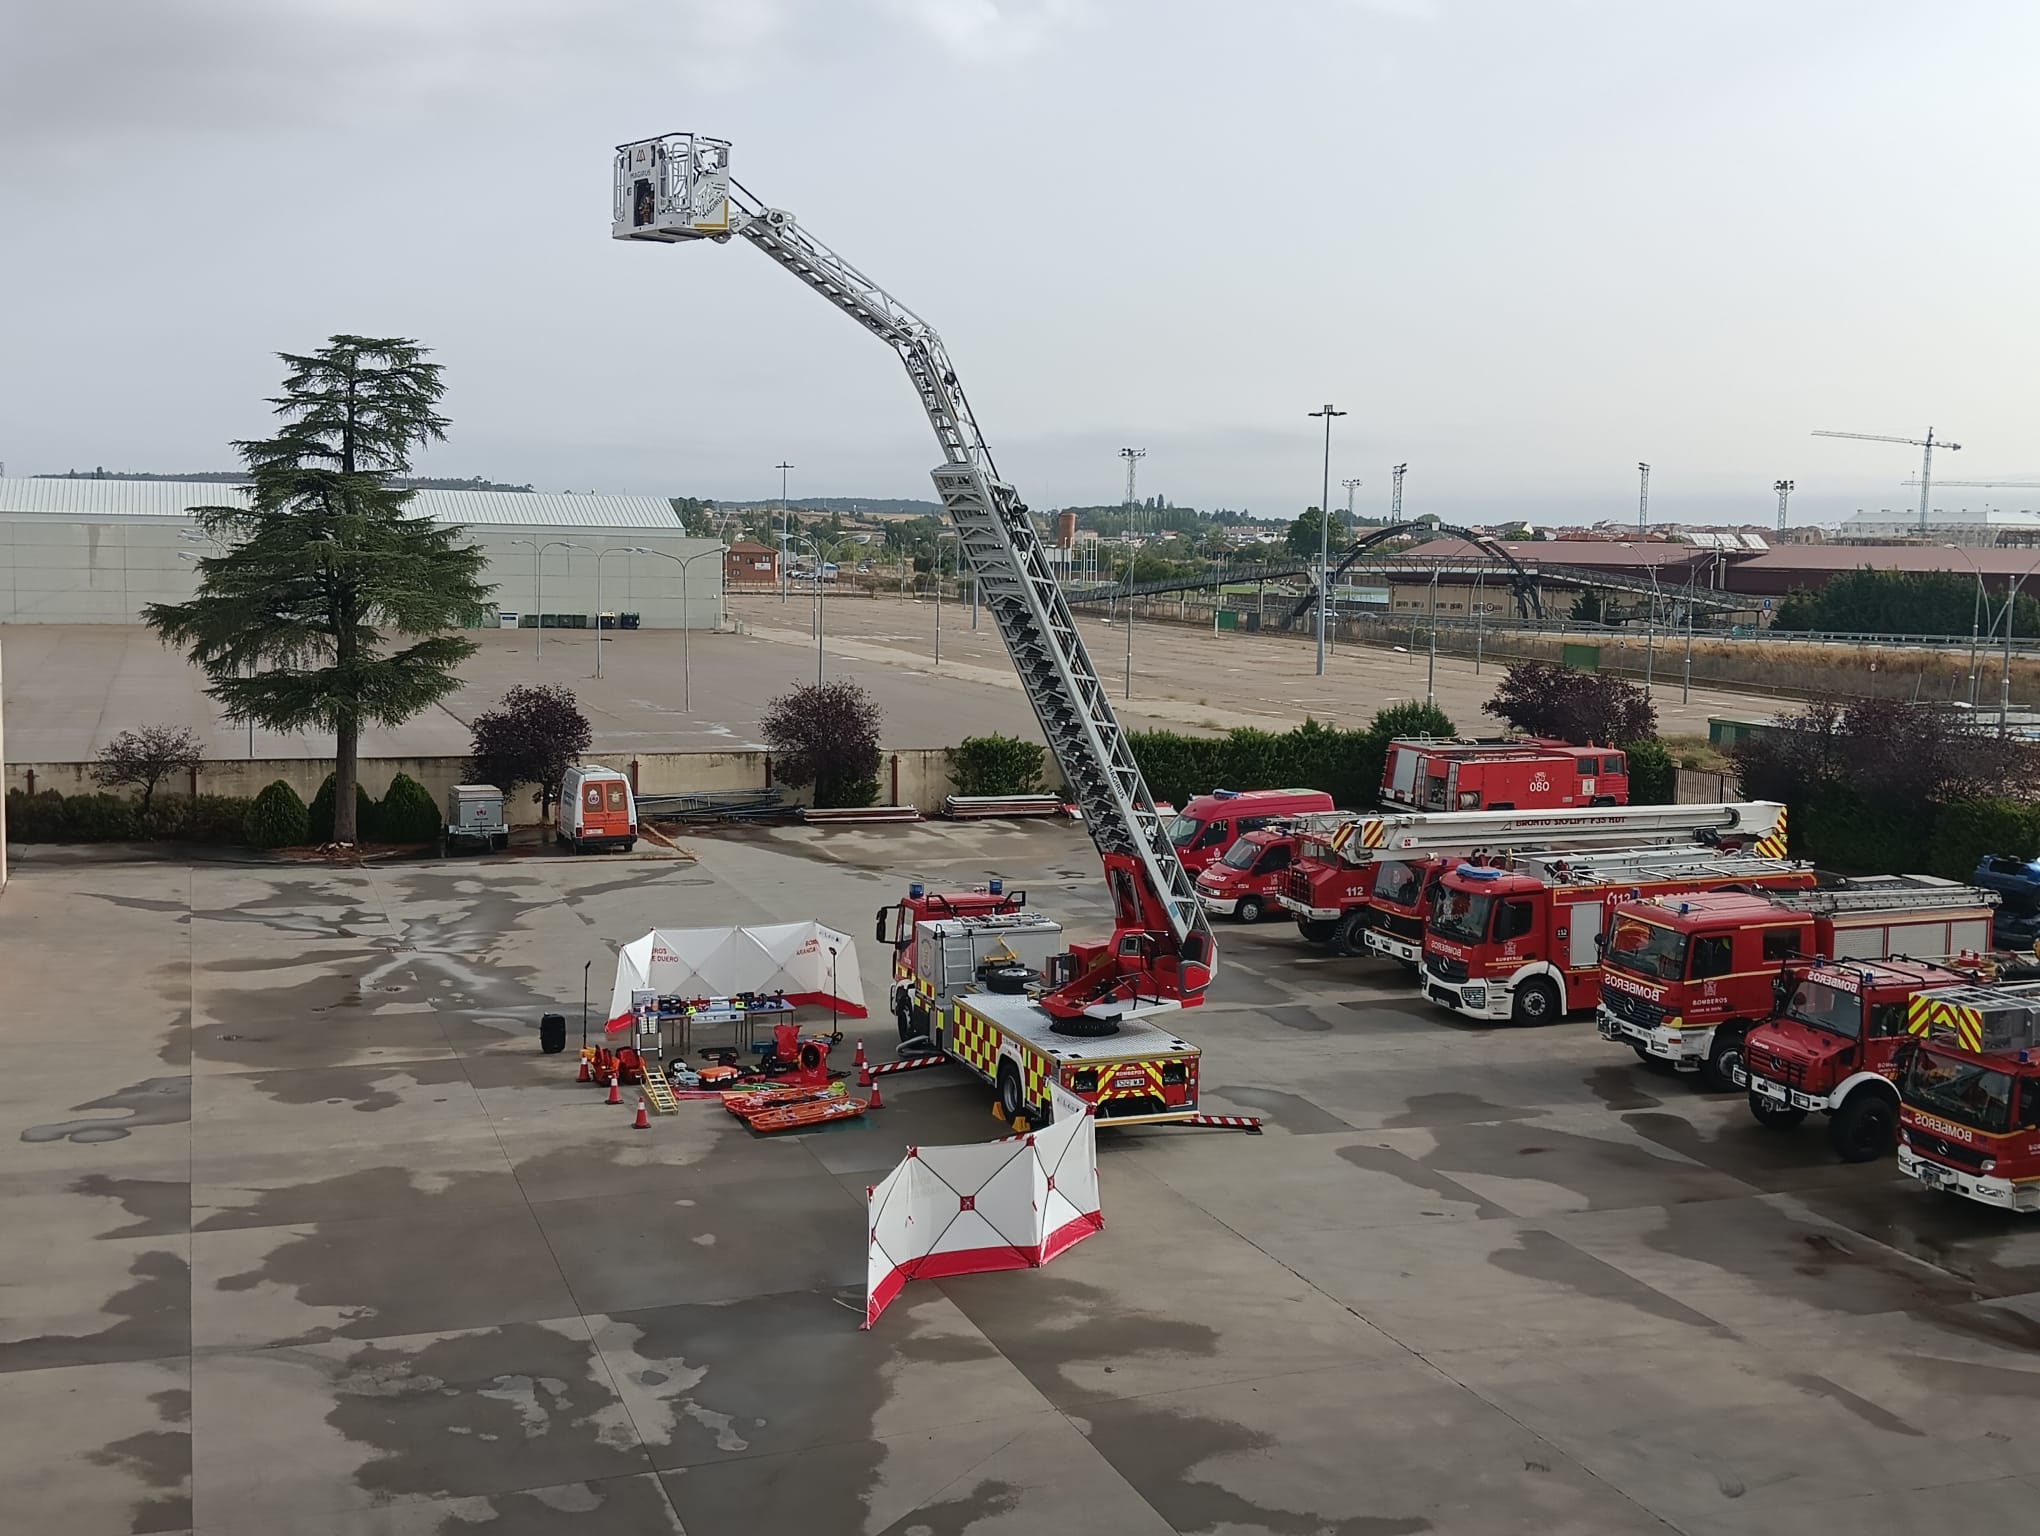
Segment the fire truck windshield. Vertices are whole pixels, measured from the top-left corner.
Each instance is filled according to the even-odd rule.
[[[1463,943],[1476,944],[1486,939],[1494,898],[1485,894],[1475,894],[1441,885],[1434,889],[1428,921],[1429,929],[1442,937]]]
[[[1925,1047],[1914,1052],[1901,1084],[1901,1096],[1907,1104],[1960,1124],[1987,1132],[2004,1133],[2010,1129],[2010,1109],[2013,1080],[2009,1073]]]
[[[1858,1038],[1861,1021],[1861,1000],[1855,995],[1807,979],[1798,985],[1788,1009],[1790,1016],[1817,1029],[1850,1039]]]
[[[1414,905],[1419,893],[1419,874],[1415,867],[1405,861],[1391,861],[1380,866],[1373,893],[1379,901],[1403,907]]]
[[[1220,862],[1225,866],[1237,870],[1245,870],[1250,869],[1256,858],[1263,850],[1262,844],[1246,839],[1242,839],[1234,843]]]
[[[1187,846],[1194,841],[1202,827],[1203,823],[1191,816],[1179,814],[1170,824],[1168,834],[1170,842],[1176,847],[1181,848]]]
[[[1604,953],[1608,963],[1623,971],[1657,980],[1679,979],[1683,974],[1687,944],[1686,936],[1663,926],[1625,915],[1617,918]]]

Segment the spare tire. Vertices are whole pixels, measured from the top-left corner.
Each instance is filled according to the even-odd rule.
[[[1120,1027],[1117,1019],[1100,1019],[1082,1015],[1073,1018],[1057,1019],[1052,1022],[1050,1028],[1053,1033],[1072,1038],[1103,1038],[1118,1034]]]
[[[1024,964],[1015,962],[1005,962],[986,967],[981,977],[990,992],[1005,994],[1019,994],[1024,992],[1027,984],[1033,977],[1033,970]]]

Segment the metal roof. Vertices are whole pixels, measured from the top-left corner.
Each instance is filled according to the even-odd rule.
[[[652,496],[616,496],[441,490],[418,490],[409,504],[414,512],[441,523],[672,531],[681,525],[668,499]],[[197,506],[245,505],[246,497],[238,488],[222,483],[96,479],[0,478],[0,515],[21,514],[81,519],[180,518]]]

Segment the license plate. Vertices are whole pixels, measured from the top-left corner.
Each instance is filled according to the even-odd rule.
[[[1603,1018],[1598,1023],[1599,1032],[1602,1037],[1611,1041],[1616,1041],[1622,1039],[1623,1035],[1620,1025],[1611,1019]]]
[[[1787,1090],[1782,1086],[1767,1080],[1756,1080],[1753,1085],[1759,1095],[1767,1099],[1782,1103],[1787,1100]]]
[[[1916,1164],[1917,1176],[1923,1184],[1938,1185],[1949,1177],[1946,1171],[1935,1165],[1923,1161]]]

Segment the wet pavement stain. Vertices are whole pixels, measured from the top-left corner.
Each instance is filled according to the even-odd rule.
[[[462,1503],[468,1506],[447,1515],[438,1528],[437,1536],[556,1536],[569,1529],[584,1529],[596,1536],[654,1536],[659,1533],[681,1536],[682,1528],[655,1476],[647,1475],[495,1495]]]
[[[1621,1111],[1659,1108],[1663,1101],[1647,1091],[1640,1068],[1624,1065],[1608,1065],[1595,1068],[1583,1079],[1583,1083],[1610,1110]]]
[[[1338,1149],[1338,1156],[1351,1165],[1364,1171],[1388,1175],[1426,1193],[1436,1195],[1451,1203],[1471,1206],[1479,1219],[1506,1219],[1509,1213],[1456,1181],[1393,1149],[1380,1146],[1350,1146]]]
[[[117,1178],[102,1174],[89,1174],[74,1180],[68,1187],[72,1194],[117,1200],[131,1220],[131,1224],[99,1235],[101,1240],[186,1234],[191,1228],[190,1183],[181,1181]]]
[[[1811,1395],[1832,1401],[1873,1427],[1892,1433],[1924,1439],[1925,1432],[1875,1403],[1858,1395],[1821,1376],[1812,1374],[1788,1374],[1783,1379],[1789,1384]]]
[[[1301,1096],[1272,1089],[1228,1087],[1221,1091],[1224,1099],[1264,1112],[1272,1125],[1297,1136],[1349,1132],[1355,1128]]]
[[[154,1126],[188,1124],[190,1116],[191,1078],[184,1076],[145,1079],[98,1100],[72,1106],[75,1113],[103,1110],[122,1112],[124,1119],[79,1119],[28,1127],[20,1135],[20,1141],[33,1144],[67,1140],[81,1145],[123,1140],[134,1130]]]
[[[62,1366],[157,1359],[190,1353],[190,1270],[183,1256],[169,1251],[148,1251],[135,1256],[128,1269],[135,1283],[106,1301],[100,1312],[114,1321],[97,1333],[86,1335],[47,1335],[0,1342],[0,1371],[8,1372]]]
[[[117,1440],[86,1454],[85,1459],[94,1465],[124,1470],[150,1488],[160,1491],[139,1501],[131,1510],[129,1529],[132,1533],[169,1532],[187,1529],[192,1525],[190,1416],[191,1396],[188,1390],[174,1389],[152,1394],[149,1399],[162,1422],[184,1428],[146,1431]]]
[[[427,1224],[453,1213],[474,1210],[489,1193],[497,1178],[480,1172],[466,1171],[432,1175],[423,1185],[410,1168],[388,1165],[358,1170],[326,1179],[259,1191],[251,1204],[214,1210],[192,1224],[192,1231],[206,1232],[287,1225],[313,1225],[374,1219]],[[497,1209],[503,1202],[490,1199],[488,1208]]]
[[[1546,1231],[1531,1229],[1516,1234],[1516,1246],[1491,1255],[1488,1262],[1499,1270],[1600,1301],[1615,1302],[1652,1317],[1691,1328],[1727,1335],[1727,1331],[1712,1319]]]
[[[1263,1015],[1269,1021],[1292,1031],[1317,1034],[1330,1033],[1333,1028],[1332,1024],[1307,1005],[1286,1005],[1264,1008]]]
[[[1950,1401],[1963,1402],[1981,1395],[2027,1402],[2040,1402],[2040,1370],[2023,1370],[2007,1366],[1993,1366],[1910,1353],[1894,1356],[1897,1366],[1927,1389],[1945,1394]]]
[[[360,1066],[254,1072],[248,1076],[255,1088],[273,1101],[285,1105],[346,1104],[357,1112],[372,1113],[396,1107],[419,1089],[455,1085],[467,1089],[466,1068],[458,1059],[442,1058]]]
[[[1540,1113],[1537,1109],[1499,1105],[1470,1093],[1453,1091],[1415,1095],[1406,1101],[1405,1111],[1384,1121],[1385,1128],[1427,1128],[1444,1125],[1515,1120],[1533,1117]]]
[[[1019,1490],[1009,1483],[993,1479],[981,1479],[968,1493],[927,1503],[885,1528],[879,1536],[963,1536],[981,1521],[1012,1512],[1019,1504]]]
[[[1095,1417],[1087,1436],[1102,1455],[1175,1531],[1189,1533],[1234,1529],[1267,1533],[1271,1536],[1408,1536],[1433,1529],[1430,1520],[1420,1517],[1351,1516],[1338,1518],[1254,1502],[1216,1482],[1190,1476],[1200,1465],[1223,1457],[1266,1454],[1277,1448],[1274,1436],[1231,1422],[1136,1402]]]
[[[375,1456],[355,1474],[358,1487],[378,1496],[462,1496],[642,1473],[645,1459],[588,1340],[534,1324],[517,1324],[393,1347],[368,1346],[333,1364],[335,1402],[325,1422]]]

